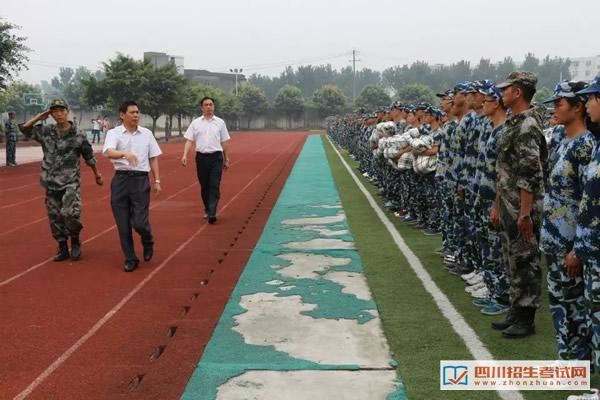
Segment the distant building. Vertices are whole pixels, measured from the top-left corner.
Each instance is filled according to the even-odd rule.
[[[171,63],[175,65],[177,69],[180,74],[184,74],[184,58],[181,56],[175,56],[169,55],[165,53],[159,52],[144,52],[144,59],[149,61],[155,68],[159,68]]]
[[[223,73],[211,72],[207,70],[185,69],[184,71],[184,75],[189,82],[193,84],[198,84],[209,85],[220,89],[226,92],[231,92],[235,90],[236,80],[236,74],[232,73]],[[245,76],[241,74],[237,74],[238,84],[246,80]]]
[[[571,76],[572,80],[576,80],[587,81],[591,80],[600,73],[600,55],[591,57],[571,58],[571,63],[569,69]]]

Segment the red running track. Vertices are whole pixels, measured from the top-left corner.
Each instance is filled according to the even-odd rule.
[[[100,169],[107,181],[103,187],[96,186],[89,168],[83,166],[83,258],[77,262],[53,263],[51,257],[57,247],[51,237],[43,203],[43,190],[38,183],[39,162],[0,171],[0,304],[2,351],[0,355],[0,399],[178,399],[195,367],[237,280],[260,235],[306,137],[306,133],[234,133],[230,147],[232,166],[223,176],[218,224],[209,227],[203,218],[198,185],[193,164],[184,169],[179,162],[183,143],[163,145],[160,164],[163,192],[157,197],[152,197],[150,218],[156,241],[154,258],[131,273],[122,272],[123,259],[109,204],[109,185],[113,168],[104,157],[98,156]]]

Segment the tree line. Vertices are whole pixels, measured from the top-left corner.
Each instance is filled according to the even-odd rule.
[[[539,78],[537,98],[547,97],[560,79],[570,79],[568,59],[547,56],[540,60],[532,53],[526,54],[523,63],[518,65],[508,56],[497,64],[483,58],[475,66],[464,60],[450,65],[431,65],[423,61],[389,67],[381,72],[366,68],[356,72],[356,79],[351,66],[336,70],[330,65],[306,65],[295,68],[288,66],[276,77],[254,74],[239,86],[238,96],[211,86],[189,83],[172,64],[156,69],[148,60],[136,60],[129,56],[120,54],[104,63],[101,70],[93,72],[84,67],[77,68],[63,67],[55,77],[38,85],[13,80],[17,72],[27,66],[25,39],[15,34],[18,27],[0,19],[0,111],[12,110],[20,114],[37,112],[42,106],[25,104],[26,96],[46,94],[46,98],[64,97],[74,110],[115,110],[120,102],[127,99],[135,99],[145,114],[152,118],[154,132],[159,117],[167,115],[168,127],[172,126],[175,118],[181,133],[181,121],[183,117],[192,117],[199,113],[199,101],[204,95],[215,98],[218,114],[227,120],[234,121],[242,117],[247,119],[273,112],[284,115],[291,121],[311,109],[324,116],[350,111],[359,107],[371,110],[389,104],[394,100],[409,102],[424,101],[436,103],[435,93],[451,87],[459,80],[491,79],[499,81],[515,70],[526,70],[536,73]]]

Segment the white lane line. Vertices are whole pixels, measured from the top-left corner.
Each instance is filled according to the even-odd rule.
[[[109,311],[85,334],[60,356],[37,377],[33,381],[30,385],[17,395],[13,400],[22,400],[32,393],[35,388],[45,381],[49,376],[65,362],[82,346],[93,336],[139,291],[157,274],[176,256],[188,246],[208,225],[205,222],[201,227],[175,250],[157,267],[151,272],[138,284],[116,305]],[[298,143],[293,143],[282,152],[278,156],[274,158],[224,205],[220,210],[221,212],[230,205],[266,171],[277,160],[283,155],[287,154],[288,150]]]
[[[352,169],[347,163],[329,137],[327,136],[329,142],[344,166],[360,190],[366,198],[370,205],[390,234],[398,248],[407,260],[411,268],[420,280],[427,291],[433,298],[437,306],[445,317],[450,323],[457,334],[462,338],[470,352],[476,360],[494,360],[493,356],[483,343],[476,333],[468,324],[446,296],[436,284],[423,266],[418,258],[406,244],[400,234],[356,175]],[[498,391],[499,396],[505,400],[525,400],[518,391]]]
[[[52,261],[53,257],[52,257],[40,262],[17,274],[0,282],[0,287],[4,286],[27,274],[36,270]],[[184,192],[198,185],[197,180],[192,183],[168,197],[152,204],[149,209],[153,209],[158,206],[166,202]],[[86,244],[95,239],[107,233],[116,228],[116,225],[113,225],[108,228],[82,242],[82,244]],[[244,160],[249,158],[260,151],[271,146],[267,145],[248,155],[240,159],[231,165],[232,167]],[[33,222],[37,222],[44,219],[40,219]]]

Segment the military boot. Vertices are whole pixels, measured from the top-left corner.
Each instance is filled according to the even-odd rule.
[[[527,336],[531,335],[535,333],[535,328],[534,321],[535,317],[536,309],[532,307],[525,307],[523,308],[519,308],[517,315],[516,322],[507,328],[502,331],[502,335],[507,338],[523,338]]]
[[[71,259],[74,260],[79,260],[81,256],[81,245],[78,234],[77,236],[72,236],[71,239]]]
[[[516,322],[516,312],[514,308],[511,308],[508,314],[504,320],[496,321],[492,322],[491,325],[493,329],[502,331],[508,328],[514,323]]]
[[[61,241],[60,240],[59,245],[57,252],[54,257],[54,261],[58,262],[63,261],[69,258],[69,252],[67,244],[67,241]]]

